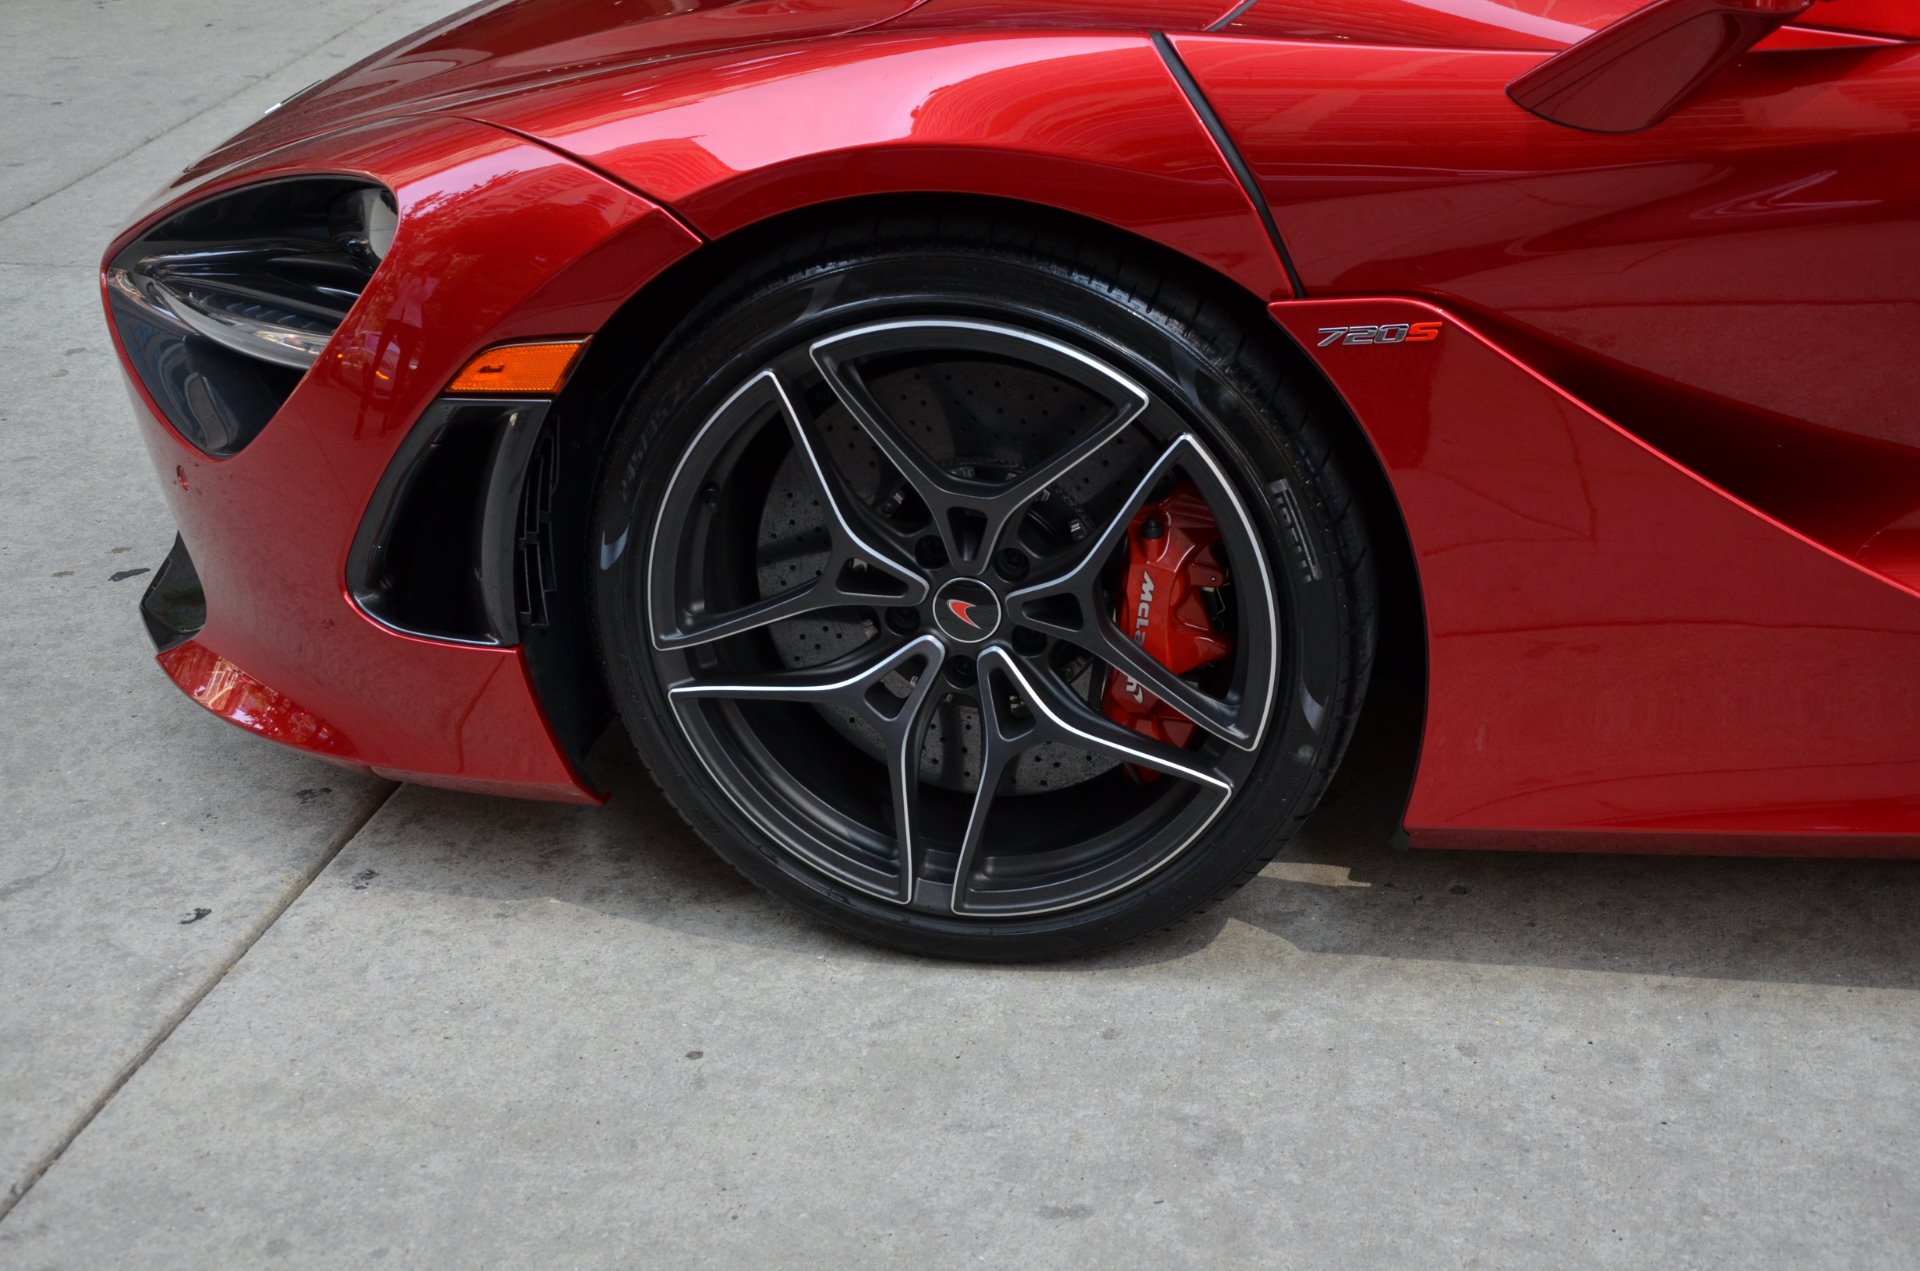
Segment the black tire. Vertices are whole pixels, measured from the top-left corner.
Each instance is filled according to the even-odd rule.
[[[1203,909],[1259,871],[1312,811],[1335,771],[1362,702],[1375,637],[1376,592],[1365,528],[1338,457],[1354,436],[1258,306],[1147,247],[1115,250],[1020,223],[899,218],[805,235],[742,268],[694,309],[639,373],[610,441],[590,541],[597,636],[618,709],[645,764],[694,830],[756,884],[855,936],[927,955],[1037,961],[1131,942]],[[1103,527],[1135,517],[1125,484],[1138,473],[1142,490],[1196,489],[1219,524],[1229,583],[1204,597],[1233,653],[1189,678],[1196,719],[1186,752],[1139,743],[1161,768],[1127,762],[1116,733],[1077,711],[1108,681],[1075,641],[1027,625],[1045,619],[1099,649],[1107,626],[1054,583],[1015,585],[993,570],[1097,555]],[[1129,409],[1137,412],[1090,455],[1131,470],[1102,478],[1089,457],[1008,518],[968,510],[966,490],[1016,489],[1054,442],[1071,447]],[[1074,424],[1002,423],[1020,389],[1064,405]],[[963,649],[932,608],[940,595],[959,618],[1001,621],[990,641]],[[931,439],[921,482],[884,447],[918,428]],[[803,591],[844,604],[746,628]],[[1032,774],[1050,755],[1067,755],[1071,794]],[[1098,600],[1114,569],[1094,561],[1074,576]],[[1000,467],[970,456],[1026,446]],[[978,571],[983,587],[966,591],[954,572]],[[976,797],[985,771],[1005,772]]]

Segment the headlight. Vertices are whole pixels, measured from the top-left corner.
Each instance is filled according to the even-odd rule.
[[[348,253],[372,267],[377,265],[390,248],[397,229],[397,212],[391,195],[382,188],[368,187],[345,194],[335,201],[330,210],[330,223],[334,240]]]
[[[330,340],[391,245],[398,221],[391,194],[380,187],[333,177],[279,181],[218,196],[175,215],[120,253],[108,267],[109,296],[118,330],[138,375],[177,429],[203,451],[231,455],[253,438]]]

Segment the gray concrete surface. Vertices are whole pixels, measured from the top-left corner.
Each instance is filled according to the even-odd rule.
[[[0,1210],[13,1199],[108,1092],[391,788],[261,744],[215,722],[173,691],[151,662],[134,603],[174,535],[144,448],[133,429],[100,313],[95,272],[101,250],[129,213],[183,165],[286,94],[452,7],[451,3],[189,4],[0,0],[0,111],[0,364],[10,369],[0,413],[8,460],[0,466],[0,574],[9,602],[0,618],[0,966]]]
[[[1096,961],[1037,969],[980,969],[898,957],[846,942],[765,901],[688,837],[630,764],[609,809],[562,809],[379,786],[253,741],[181,701],[148,660],[131,601],[172,535],[106,353],[91,273],[105,236],[154,184],[282,94],[439,10],[439,3],[0,0],[10,87],[0,161],[0,422],[10,445],[0,472],[0,721],[0,1208],[0,1266],[737,1265],[1913,1265],[1920,1242],[1920,1101],[1920,871],[1909,865],[1394,854],[1383,845],[1404,752],[1371,742],[1308,835],[1234,900],[1170,938]]]

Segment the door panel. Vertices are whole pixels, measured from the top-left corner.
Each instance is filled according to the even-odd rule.
[[[1553,345],[1762,416],[1920,448],[1920,358],[1911,346],[1920,334],[1920,49],[1909,45],[1753,53],[1657,128],[1624,137],[1582,133],[1543,121],[1511,103],[1503,90],[1539,53],[1393,48],[1188,36],[1176,45],[1241,150],[1271,205],[1310,297],[1398,293],[1466,305]]]

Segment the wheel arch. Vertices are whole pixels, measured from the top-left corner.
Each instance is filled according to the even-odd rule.
[[[887,222],[932,220],[988,227],[1011,246],[1046,230],[1083,244],[1092,268],[1102,256],[1150,257],[1158,274],[1197,289],[1230,311],[1249,336],[1266,344],[1306,386],[1314,408],[1333,420],[1340,468],[1356,488],[1375,558],[1379,589],[1377,665],[1387,672],[1376,677],[1362,734],[1385,734],[1395,752],[1418,737],[1426,686],[1424,609],[1411,541],[1386,471],[1362,427],[1317,363],[1268,316],[1266,299],[1206,262],[1108,223],[1043,204],[977,194],[891,194],[854,196],[778,213],[706,242],[637,289],[596,334],[553,413],[564,451],[587,461],[561,465],[554,501],[585,513],[594,497],[602,456],[625,403],[655,358],[689,314],[754,262],[778,257],[782,244],[828,230],[843,231],[852,245],[864,228]],[[589,641],[568,641],[566,656],[578,665],[550,668],[541,692],[577,699],[548,704],[569,717],[606,715],[610,694]],[[580,541],[575,556],[584,561],[593,545]],[[1411,770],[1402,792],[1410,794]]]

